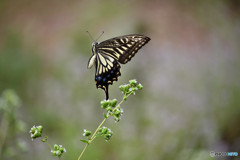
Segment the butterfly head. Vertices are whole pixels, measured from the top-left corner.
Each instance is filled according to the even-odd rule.
[[[100,43],[95,41],[93,42],[92,43],[92,47],[94,47]]]
[[[100,42],[96,42],[96,41],[92,43],[92,53],[94,56],[97,52],[96,49],[97,51],[96,47],[99,43]]]
[[[96,49],[96,45],[98,45],[98,42],[93,42],[92,45],[92,54],[93,54],[90,58],[88,62],[88,68],[90,69],[94,64],[96,60],[96,53],[97,53]]]

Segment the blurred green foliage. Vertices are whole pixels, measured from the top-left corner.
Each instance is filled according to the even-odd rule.
[[[40,75],[41,63],[41,62],[38,56],[34,53],[33,49],[26,48],[23,43],[22,39],[22,35],[16,31],[9,31],[5,36],[3,39],[5,39],[4,43],[1,45],[0,52],[0,91],[4,91],[2,90],[9,88],[13,88],[18,91],[22,93],[23,95],[26,94],[26,89],[28,84],[33,80],[36,84]]]
[[[19,138],[19,134],[21,134],[25,132],[25,124],[18,116],[18,112],[20,104],[21,103],[19,98],[13,90],[8,89],[3,92],[0,98],[0,127],[0,158],[3,159],[11,159],[18,156],[18,154],[20,154],[24,153],[27,149],[26,142],[25,142],[20,139]]]

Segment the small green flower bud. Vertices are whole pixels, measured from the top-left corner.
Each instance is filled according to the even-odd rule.
[[[112,99],[114,100],[110,101],[110,105],[113,107],[115,107],[117,103],[117,100],[116,99]]]
[[[98,132],[102,132],[102,130],[104,129],[100,128],[99,127]]]
[[[139,83],[137,86],[137,87],[140,91],[143,87],[144,86]]]
[[[59,147],[56,143],[54,146],[54,150],[58,150],[59,148]]]
[[[132,79],[134,80],[130,80],[129,82],[131,86],[136,86],[137,81],[135,80],[137,79]]]
[[[91,131],[84,129],[84,130],[83,136],[87,136],[86,137],[91,135]]]
[[[127,86],[126,84],[125,91],[128,92],[131,87],[129,84]]]
[[[37,128],[39,132],[42,132],[43,128],[41,125],[39,126],[37,127],[39,128]]]
[[[105,134],[108,132],[108,128],[107,127],[103,127],[102,133]]]
[[[139,89],[137,87],[133,87],[132,90],[133,91],[137,91]]]
[[[127,101],[125,100],[127,100],[127,96],[125,94],[123,97],[123,100]]]
[[[114,111],[114,115],[119,116],[121,112],[121,111],[120,107],[116,107]]]
[[[109,134],[105,134],[104,137],[104,138],[106,141],[111,140],[109,139],[113,136],[112,135],[110,132]]]
[[[115,122],[119,122],[120,121],[120,117],[115,115],[114,114],[114,118]]]
[[[113,108],[112,110],[112,107],[108,106],[110,107],[107,107],[106,111],[107,109],[107,112],[112,112]]]
[[[101,102],[101,108],[103,109],[107,108],[108,104],[109,106],[109,101],[107,100],[108,101],[104,100],[102,101]]]
[[[59,150],[55,151],[55,156],[56,156],[60,157],[60,153],[61,154]]]
[[[85,131],[85,136],[90,136],[91,134],[90,130],[89,132],[88,130],[86,133]]]
[[[34,133],[37,129],[34,125],[30,130],[30,132]]]
[[[119,116],[121,113],[121,111],[120,110],[116,110],[115,115]]]
[[[111,129],[108,129],[107,135],[108,134],[112,136],[113,132],[112,133]]]
[[[42,140],[42,142],[47,142],[48,137],[46,135]]]
[[[119,87],[121,91],[124,91],[125,89],[126,88],[122,85],[119,86]]]

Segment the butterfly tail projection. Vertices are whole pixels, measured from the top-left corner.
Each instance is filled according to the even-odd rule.
[[[105,92],[106,96],[106,100],[110,99],[109,98],[108,86],[107,85]]]
[[[109,84],[113,85],[113,81],[117,81],[119,76],[121,75],[120,70],[121,67],[120,66],[116,60],[113,63],[113,67],[107,72],[105,72],[101,74],[95,76],[96,87],[98,88],[102,88],[105,92],[106,96],[106,100],[110,99],[109,98],[109,93],[108,88]]]

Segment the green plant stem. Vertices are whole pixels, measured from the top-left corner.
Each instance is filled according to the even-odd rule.
[[[48,142],[47,140],[46,142],[47,144],[50,149],[53,150],[53,149]]]
[[[90,143],[87,143],[84,148],[79,157],[78,156],[78,160],[80,160],[83,155],[83,154],[87,148],[89,144]]]
[[[49,148],[53,151],[53,149],[49,143],[48,144],[48,139],[46,142]],[[59,160],[61,160],[60,156],[59,158],[58,156]]]
[[[94,133],[91,137],[87,144],[85,146],[83,150],[78,158],[78,160],[80,160],[88,146],[95,138],[97,136],[95,136],[98,131],[98,129],[102,126],[109,116],[109,115],[108,113],[105,119],[104,117],[104,119],[101,123],[97,128]]]
[[[99,128],[103,127],[102,126],[108,118],[110,115],[110,113],[107,113],[106,118],[104,118],[104,119],[97,128],[94,133],[91,137],[87,144],[85,146],[83,150],[78,158],[78,160],[80,160],[86,150],[89,145],[96,137],[97,131],[98,133]],[[114,108],[112,112],[125,101],[124,100],[123,98],[120,103]],[[130,93],[128,96],[127,94],[127,97],[131,95]]]
[[[97,128],[94,133],[91,137],[88,143],[89,145],[96,137],[96,135],[100,127],[101,129],[102,126],[105,122],[109,116],[109,112],[106,117],[105,119],[104,117],[104,119],[101,123]]]

